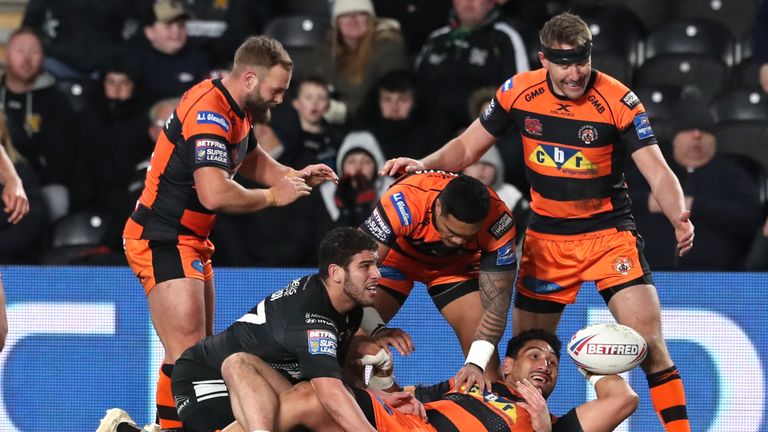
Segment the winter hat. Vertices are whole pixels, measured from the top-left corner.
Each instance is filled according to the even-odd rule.
[[[373,4],[371,0],[335,0],[333,5],[331,23],[335,25],[337,18],[341,15],[353,12],[365,12],[374,17],[376,16]]]

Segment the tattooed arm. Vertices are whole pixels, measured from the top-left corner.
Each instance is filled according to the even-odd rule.
[[[506,327],[508,313],[511,302],[512,288],[515,276],[514,265],[512,269],[503,271],[480,271],[479,284],[479,290],[483,313],[475,331],[474,340],[465,364],[455,376],[456,388],[466,387],[464,391],[469,391],[474,384],[482,385],[490,391],[491,381],[484,378],[483,373],[488,362]]]

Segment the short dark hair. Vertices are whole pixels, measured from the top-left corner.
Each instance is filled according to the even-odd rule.
[[[18,36],[27,34],[35,37],[43,48],[43,44],[41,36],[33,27],[23,26],[16,29],[10,33],[7,39],[6,46],[11,43],[12,40]]]
[[[480,222],[484,220],[488,213],[490,205],[490,197],[487,187],[480,181],[473,177],[465,175],[460,175],[448,183],[439,195],[442,211],[445,215],[450,215],[462,222],[472,224]]]
[[[318,262],[319,260],[319,273],[322,278],[328,278],[328,265],[335,264],[346,269],[352,260],[354,255],[364,251],[377,251],[377,245],[373,238],[356,228],[350,227],[339,227],[332,230],[326,234],[320,244]]]
[[[262,67],[268,69],[278,65],[290,71],[293,67],[293,61],[281,43],[275,39],[266,36],[261,35],[257,36],[251,36],[244,41],[235,52],[234,58],[233,73],[243,67]]]
[[[324,88],[330,97],[330,91],[329,84],[327,80],[319,76],[312,75],[300,79],[295,87],[294,99],[298,98],[300,92],[303,85],[308,84],[313,84]]]
[[[556,334],[542,329],[531,329],[522,332],[516,336],[512,337],[509,341],[506,350],[505,357],[516,359],[523,346],[528,342],[532,340],[542,340],[549,344],[553,349],[558,359],[560,359],[562,343]]]
[[[417,87],[416,77],[410,71],[404,70],[393,70],[384,75],[378,82],[378,89],[391,92],[398,92],[402,93],[409,92],[415,92]]]

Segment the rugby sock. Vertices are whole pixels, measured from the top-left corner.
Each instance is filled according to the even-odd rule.
[[[180,429],[183,427],[177,413],[174,399],[171,388],[171,377],[174,365],[172,364],[163,364],[159,372],[157,385],[156,400],[159,423],[162,430],[171,429]]]
[[[116,429],[116,432],[139,432],[142,431],[138,428],[128,423],[119,423]]]
[[[676,367],[673,365],[672,367],[646,376],[648,383],[653,406],[666,431],[669,432],[690,432],[690,425],[687,414],[686,401],[682,380]]]

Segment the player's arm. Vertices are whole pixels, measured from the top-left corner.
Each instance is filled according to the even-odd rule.
[[[29,211],[29,202],[21,180],[3,145],[0,145],[0,184],[3,184],[2,193],[3,209],[8,215],[8,222],[15,224],[19,222]]]
[[[323,407],[326,411],[339,425],[345,431],[353,432],[360,431],[375,431],[375,428],[369,423],[361,409],[340,379],[329,377],[319,377],[311,379],[311,384],[317,395]]]
[[[247,213],[257,211],[272,206],[282,206],[291,203],[300,197],[308,195],[311,189],[301,177],[283,177],[268,189],[248,189],[243,187],[231,178],[230,173],[219,167],[205,166],[195,170],[194,175],[195,185],[199,200],[204,207],[214,212],[237,213]]]
[[[665,215],[674,227],[680,256],[686,254],[693,247],[694,227],[690,220],[690,212],[686,207],[684,194],[677,178],[664,159],[658,145],[651,145],[638,149],[632,153],[633,160],[651,188],[651,193]]]
[[[584,432],[595,432],[612,431],[635,411],[639,402],[639,397],[625,380],[617,375],[607,375],[594,382],[596,377],[591,375],[590,380],[594,383],[597,399],[585,403],[575,408],[576,414]],[[558,431],[558,422],[553,430]]]
[[[243,164],[238,171],[242,175],[251,180],[263,185],[274,186],[285,177],[298,177],[302,179],[311,187],[315,186],[327,180],[337,182],[338,178],[332,169],[324,164],[311,164],[299,170],[294,169],[279,163],[263,149],[260,145],[256,145],[253,151],[249,152],[244,159]]]

